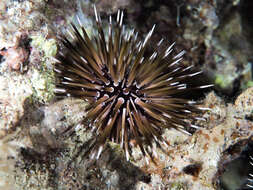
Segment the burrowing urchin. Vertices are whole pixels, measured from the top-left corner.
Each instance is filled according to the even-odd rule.
[[[94,7],[98,33],[93,39],[89,38],[79,19],[77,19],[80,26],[71,24],[72,28],[69,32],[72,39],[70,40],[64,35],[61,40],[67,52],[60,52],[57,58],[57,62],[54,69],[58,80],[55,91],[57,96],[71,96],[80,98],[88,101],[89,105],[87,109],[87,117],[90,121],[90,125],[95,128],[96,136],[91,144],[92,157],[98,158],[102,151],[104,145],[107,140],[118,143],[123,149],[128,161],[131,154],[131,141],[134,140],[139,147],[144,156],[148,155],[153,156],[153,142],[160,147],[160,144],[165,142],[161,134],[165,128],[174,128],[185,133],[190,134],[186,129],[187,127],[198,128],[190,122],[197,119],[193,113],[200,113],[203,109],[198,107],[196,102],[187,99],[179,98],[178,95],[183,94],[190,90],[211,87],[208,85],[188,88],[187,81],[193,77],[201,73],[192,71],[193,66],[183,67],[180,62],[184,51],[172,57],[172,53],[174,44],[159,51],[155,51],[147,57],[146,49],[155,27],[150,30],[143,41],[137,38],[138,33],[133,30],[126,32],[123,22],[123,11],[118,11],[115,27],[113,24],[111,15],[109,18],[109,29],[107,37],[103,30],[100,16]],[[157,44],[156,50],[165,42],[162,38]]]

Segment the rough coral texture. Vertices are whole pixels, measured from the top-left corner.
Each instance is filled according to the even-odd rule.
[[[252,96],[247,96],[253,92],[252,88],[246,91],[235,101],[241,104],[228,104],[226,107],[217,96],[212,92],[208,94],[204,102],[205,105],[209,105],[214,109],[203,116],[208,120],[199,124],[204,127],[195,132],[193,136],[187,136],[175,130],[169,130],[165,131],[164,136],[168,141],[170,145],[168,147],[164,146],[163,151],[159,149],[155,150],[158,156],[155,160],[156,164],[151,162],[147,164],[139,149],[135,148],[130,162],[127,163],[123,152],[117,144],[109,143],[103,152],[99,160],[90,160],[88,156],[79,151],[81,146],[83,152],[88,144],[89,140],[93,135],[87,128],[86,124],[78,125],[74,128],[76,134],[64,141],[64,145],[58,142],[52,131],[62,130],[63,125],[71,125],[76,122],[80,121],[80,117],[74,122],[68,121],[62,118],[64,114],[69,115],[68,112],[75,113],[72,109],[65,108],[66,105],[73,105],[67,101],[61,101],[51,108],[55,116],[51,113],[37,124],[45,127],[44,128],[52,126],[50,122],[54,122],[55,129],[47,129],[51,137],[43,130],[37,133],[31,133],[30,137],[33,143],[33,149],[24,149],[20,154],[18,167],[22,172],[18,171],[15,175],[17,180],[18,186],[29,188],[36,184],[36,189],[65,189],[69,188],[74,189],[79,189],[80,187],[106,189],[108,188],[115,189],[175,189],[180,187],[184,189],[202,189],[206,190],[217,189],[215,181],[220,160],[226,150],[231,146],[244,139],[248,139],[252,134],[253,123],[245,118],[245,114],[250,113],[242,110],[240,106],[245,103],[249,105]],[[33,170],[34,175],[25,178],[21,174],[28,175]],[[76,111],[80,109],[79,107],[74,109]],[[57,171],[58,177],[54,176]],[[37,143],[33,138],[36,137]],[[42,180],[44,184],[40,184]],[[44,151],[41,151],[43,146]]]
[[[0,2],[0,51],[5,52],[9,50],[8,55],[1,53],[0,62],[0,189],[36,189],[40,190],[63,189],[168,189],[210,190],[218,189],[219,183],[217,175],[219,165],[224,158],[232,159],[228,149],[242,141],[250,139],[253,129],[252,103],[253,88],[249,88],[252,84],[252,25],[250,19],[250,0],[211,1],[189,0],[175,1],[160,1],[159,4],[152,0],[144,1],[124,0],[110,1],[96,1],[98,9],[105,15],[109,12],[114,14],[118,8],[124,9],[126,16],[126,25],[130,28],[134,27],[138,30],[140,37],[156,24],[156,29],[154,37],[158,39],[162,36],[170,42],[177,41],[176,50],[186,49],[187,53],[184,58],[184,65],[193,64],[202,68],[215,85],[216,93],[212,92],[205,95],[203,106],[210,108],[202,117],[206,120],[195,124],[202,126],[191,137],[174,130],[166,130],[163,135],[167,140],[170,146],[163,146],[163,150],[157,149],[156,164],[149,160],[149,164],[144,160],[139,149],[134,148],[133,156],[127,163],[122,151],[117,144],[108,143],[99,160],[91,160],[85,152],[90,140],[94,135],[89,128],[87,123],[81,122],[85,115],[86,102],[79,100],[67,99],[55,101],[53,91],[54,76],[52,70],[54,62],[52,58],[60,47],[57,40],[57,35],[63,33],[71,21],[76,22],[75,15],[79,15],[87,27],[88,34],[93,36],[92,31],[94,13],[91,8],[94,1],[84,0],[77,1],[71,0],[65,1],[49,0],[22,0],[18,1],[8,0]],[[27,36],[26,40],[19,38],[20,34]],[[223,93],[230,96],[217,96]],[[16,50],[21,46],[22,50]]]

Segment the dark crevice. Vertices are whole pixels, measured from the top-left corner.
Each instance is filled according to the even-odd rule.
[[[249,176],[249,174],[253,174],[253,166],[249,163],[253,161],[249,157],[253,155],[253,142],[250,137],[248,140],[243,140],[230,147],[225,151],[224,152],[220,162],[219,163],[219,168],[215,182],[218,187],[218,190],[248,190],[252,189],[247,186],[247,184],[250,184],[248,180]]]

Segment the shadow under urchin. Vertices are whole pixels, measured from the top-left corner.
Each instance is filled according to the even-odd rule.
[[[94,6],[98,34],[91,39],[88,36],[78,17],[79,26],[71,24],[72,28],[69,32],[69,37],[65,36],[61,37],[61,41],[66,51],[61,51],[57,57],[54,70],[57,79],[55,93],[58,96],[67,96],[76,97],[88,101],[89,105],[87,109],[87,118],[90,122],[90,126],[95,130],[96,135],[92,141],[89,151],[93,157],[98,159],[107,140],[118,143],[124,151],[128,161],[131,154],[131,141],[134,140],[144,156],[149,155],[152,159],[156,154],[153,146],[161,147],[161,143],[166,144],[162,136],[163,130],[173,128],[190,135],[186,128],[199,128],[191,123],[195,120],[201,118],[196,116],[206,109],[198,107],[197,102],[179,97],[187,93],[191,93],[192,90],[206,88],[213,85],[208,85],[193,87],[188,87],[189,81],[193,80],[194,76],[199,75],[202,71],[193,71],[193,66],[185,67],[180,63],[184,50],[175,56],[172,56],[174,43],[165,48],[161,48],[166,42],[162,39],[156,44],[155,51],[146,57],[147,50],[146,49],[154,30],[155,26],[151,29],[143,40],[138,40],[138,32],[132,30],[127,32],[123,24],[123,11],[118,11],[116,22],[114,25],[111,15],[109,18],[109,26],[108,35],[105,35],[102,26],[101,19]]]

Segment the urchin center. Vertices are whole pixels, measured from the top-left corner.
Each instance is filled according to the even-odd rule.
[[[126,77],[127,79],[126,75],[123,80],[115,82],[112,77],[107,67],[104,67],[102,71],[103,71],[104,75],[109,82],[104,84],[101,89],[98,98],[101,97],[102,97],[106,94],[110,97],[115,97],[115,99],[122,98],[123,98],[124,102],[126,102],[132,98],[134,99],[137,97],[136,93],[140,99],[141,97],[141,96],[138,92],[138,88],[136,84],[136,83],[131,84],[133,85],[127,86]]]
[[[134,97],[135,92],[136,94],[137,87],[134,85],[127,87],[125,82],[123,81],[124,82],[115,83],[111,81],[109,85],[105,87],[104,86],[104,91],[107,91],[107,94],[112,97],[112,96],[116,96],[117,98],[121,97],[126,101],[130,99],[132,97]]]

